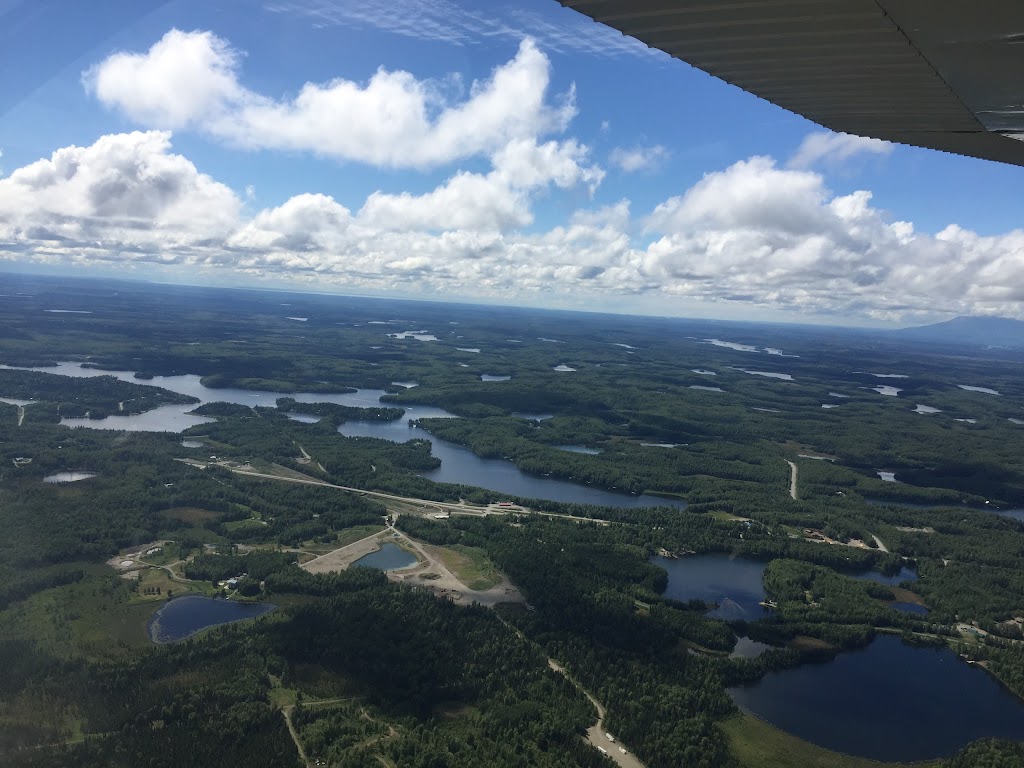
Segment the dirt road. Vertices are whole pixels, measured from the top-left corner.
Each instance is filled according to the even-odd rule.
[[[486,590],[472,590],[458,579],[431,549],[408,537],[393,527],[389,527],[383,531],[376,533],[304,563],[300,567],[312,573],[325,573],[345,570],[362,557],[378,550],[382,544],[389,542],[399,544],[414,554],[418,561],[415,565],[386,572],[390,581],[417,585],[459,604],[471,604],[475,602],[488,607],[504,602],[524,602],[521,594],[504,576],[500,583]]]
[[[586,740],[593,746],[603,751],[605,755],[622,768],[645,768],[644,764],[638,759],[618,740],[613,741],[609,739],[605,726],[606,711],[602,704],[587,690],[580,685],[556,660],[548,658],[548,665],[554,671],[566,677],[580,692],[584,694],[594,707],[597,713],[598,719],[594,725],[587,729]]]
[[[791,469],[791,475],[790,494],[793,500],[797,500],[798,498],[797,490],[798,476],[798,466],[792,461],[786,460]]]
[[[378,532],[339,548],[301,564],[301,568],[311,573],[324,573],[341,571],[346,569],[354,562],[364,556],[378,550],[383,542],[393,537],[393,529],[388,528],[384,531]]]
[[[282,708],[282,714],[284,718],[289,732],[297,749],[300,758],[303,764],[308,768],[310,768],[310,762],[306,754],[299,735],[292,722],[291,715],[295,705],[290,705]]]
[[[390,580],[398,582],[411,583],[430,590],[439,596],[453,600],[457,604],[467,605],[476,602],[488,608],[500,603],[523,603],[524,598],[515,586],[505,577],[496,585],[486,590],[472,590],[455,576],[447,567],[431,547],[426,547],[402,534],[399,539],[416,553],[421,562],[417,566],[388,573]]]

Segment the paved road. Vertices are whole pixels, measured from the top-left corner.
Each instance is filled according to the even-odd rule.
[[[238,468],[224,467],[235,473],[246,476],[303,484],[327,487],[372,497],[386,499],[419,506],[432,508],[458,515],[477,516],[516,514],[529,514],[607,525],[611,524],[610,520],[550,512],[538,511],[516,506],[511,508],[480,507],[468,506],[462,503],[436,501],[411,497],[404,497],[393,494],[334,484],[313,478],[291,477]],[[194,466],[200,466],[198,462],[186,461]]]

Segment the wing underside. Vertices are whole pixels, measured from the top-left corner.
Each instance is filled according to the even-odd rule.
[[[562,4],[788,110],[804,116],[828,129],[1024,166],[1024,97],[1024,3],[999,0],[672,0],[559,0]]]

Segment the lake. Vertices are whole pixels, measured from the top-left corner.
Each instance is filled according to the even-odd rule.
[[[97,476],[97,473],[84,471],[64,471],[51,474],[44,477],[43,482],[52,484],[61,483],[76,482],[93,478]]]
[[[310,414],[294,413],[288,413],[287,415],[289,419],[300,423],[311,424],[318,423],[322,417]]]
[[[903,566],[898,573],[890,576],[884,574],[879,571],[871,570],[858,573],[844,574],[857,579],[873,581],[877,583],[889,586],[895,586],[907,581],[917,581],[918,575],[914,568]]]
[[[668,584],[663,596],[684,602],[695,599],[718,604],[717,608],[711,610],[706,615],[713,618],[754,621],[766,616],[766,610],[760,603],[768,598],[762,583],[765,563],[733,557],[726,554],[686,555],[680,558],[652,557],[650,562],[666,570],[668,574]]]
[[[896,636],[880,635],[864,650],[841,654],[827,663],[810,664],[769,674],[754,685],[729,689],[737,706],[800,738],[832,750],[882,761],[917,761],[949,756],[970,742],[981,737],[998,737],[1016,740],[1024,739],[1024,703],[979,667],[962,662],[950,649],[908,647]]]
[[[22,407],[29,405],[36,401],[30,400],[20,399],[14,398],[0,397],[0,402],[15,406]]]
[[[422,473],[424,477],[439,482],[470,485],[514,496],[563,502],[627,508],[658,506],[668,506],[682,509],[686,507],[686,501],[644,494],[635,496],[548,477],[533,476],[522,472],[510,461],[502,459],[487,459],[476,456],[469,448],[439,439],[411,423],[422,418],[455,417],[442,409],[425,406],[402,406],[406,409],[402,418],[391,422],[351,421],[345,423],[338,429],[341,434],[352,437],[373,437],[399,442],[421,439],[431,442],[433,455],[443,462],[439,468]]]
[[[194,595],[189,595],[169,600],[151,618],[147,624],[147,632],[152,642],[161,644],[179,641],[210,627],[255,618],[269,612],[277,607],[269,603],[243,603],[229,600],[212,598]]]
[[[429,440],[433,454],[442,461],[442,467],[422,474],[427,478],[440,482],[470,485],[516,496],[563,502],[619,507],[669,506],[681,509],[686,507],[686,501],[646,495],[630,495],[551,478],[526,475],[509,461],[500,459],[482,459],[467,448],[435,438],[426,431],[411,425],[411,421],[424,418],[456,418],[453,414],[436,407],[403,405],[404,417],[392,422],[348,421],[339,430],[344,436],[367,436],[402,442],[416,438]],[[354,407],[372,408],[391,404],[381,403],[380,398],[387,394],[383,389],[365,389],[349,393],[282,393],[231,388],[215,389],[204,386],[197,375],[159,376],[140,382],[131,371],[102,371],[82,367],[79,363],[63,362],[54,367],[30,369],[81,378],[109,375],[127,382],[148,384],[195,397],[202,402],[229,402],[252,407],[259,405],[274,407],[279,397],[290,397],[302,403],[324,402]],[[100,420],[80,419],[62,419],[62,425],[131,431],[160,431],[181,432],[187,427],[207,423],[213,419],[187,414],[198,404],[162,406],[146,413],[135,415],[112,415]],[[547,414],[527,415],[538,420]]]
[[[969,507],[962,504],[949,503],[943,504],[932,504],[926,503],[865,497],[864,501],[873,506],[883,506],[904,507],[923,510],[956,509],[966,509],[976,512],[995,514],[1022,522],[1024,522],[1024,508],[1000,508],[989,505],[978,507]]]
[[[366,555],[353,562],[352,567],[359,566],[373,568],[386,571],[404,568],[414,565],[418,562],[416,557],[412,554],[393,543],[387,542],[377,551]]]
[[[325,402],[356,407],[380,407],[379,398],[386,393],[382,390],[362,390],[352,393],[287,393],[229,388],[214,389],[203,385],[199,376],[191,374],[171,376],[155,376],[150,379],[137,379],[133,371],[109,371],[81,367],[81,363],[61,362],[55,366],[14,369],[36,371],[78,378],[88,378],[106,375],[130,383],[154,386],[197,398],[201,402],[196,404],[162,406],[141,414],[127,415],[112,415],[102,419],[66,418],[59,423],[66,426],[129,431],[157,431],[180,432],[190,427],[212,422],[215,419],[189,414],[197,405],[212,402],[226,402],[253,407],[258,406],[275,407],[277,398],[290,397],[301,403]],[[0,369],[13,368],[0,364]]]
[[[767,651],[775,647],[759,641],[757,641],[745,636],[739,636],[733,650],[729,655],[730,658],[741,658],[750,659],[758,657]]]
[[[930,612],[928,608],[920,604],[909,602],[897,601],[889,604],[889,607],[900,612],[918,615],[926,615]]]

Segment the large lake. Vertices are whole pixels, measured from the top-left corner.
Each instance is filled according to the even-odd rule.
[[[417,438],[431,441],[433,454],[442,461],[442,467],[423,474],[427,478],[440,482],[469,485],[515,496],[563,502],[628,508],[658,506],[685,508],[687,502],[648,495],[629,495],[555,479],[524,474],[509,460],[478,458],[470,449],[435,438],[426,431],[410,425],[411,421],[423,418],[454,418],[453,414],[438,408],[423,406],[402,406],[406,411],[401,419],[391,422],[346,422],[339,431],[345,436],[367,436],[402,442]],[[275,407],[277,398],[288,397],[304,403],[326,402],[355,407],[376,407],[393,405],[379,402],[385,390],[366,389],[351,393],[285,393],[227,388],[215,389],[204,386],[197,375],[158,376],[145,380],[136,379],[132,371],[107,371],[81,367],[80,363],[63,362],[55,366],[28,369],[80,378],[108,375],[127,382],[155,386],[197,398],[201,403],[226,402],[249,406]],[[214,420],[189,414],[198,404],[163,406],[139,415],[112,415],[102,419],[62,419],[60,423],[67,426],[130,431],[160,431],[179,432]]]
[[[193,595],[189,595],[170,600],[153,615],[147,625],[147,632],[152,642],[161,644],[179,641],[210,627],[255,618],[271,611],[276,607],[268,603],[244,603]]]
[[[783,730],[828,749],[882,761],[917,761],[949,756],[973,740],[984,737],[1024,740],[1024,703],[980,668],[962,661],[951,650],[909,647],[896,636],[880,635],[864,650],[841,654],[827,663],[809,664],[768,674],[755,685],[729,689],[737,705]]]

